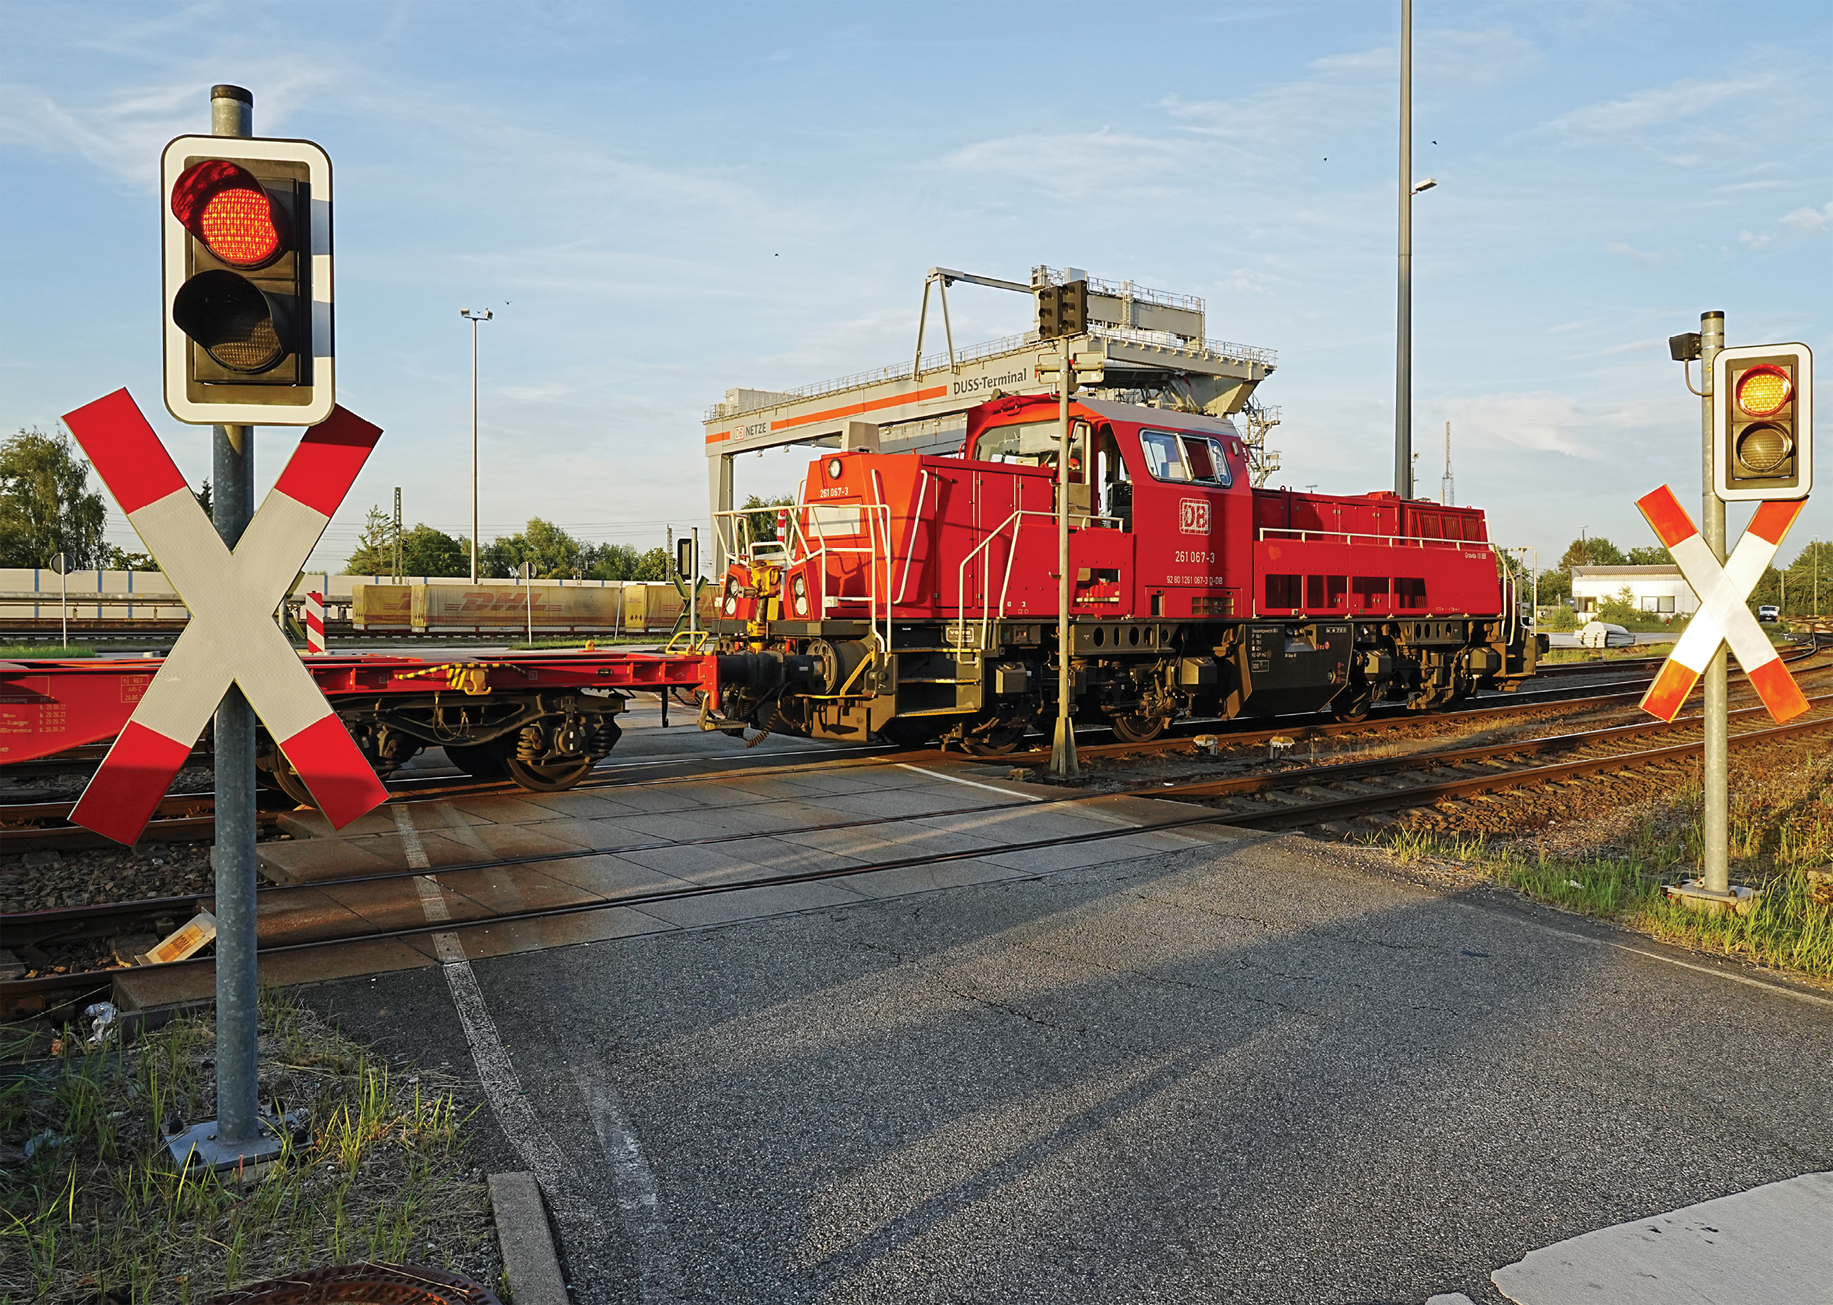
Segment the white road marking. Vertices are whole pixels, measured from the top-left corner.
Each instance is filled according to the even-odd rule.
[[[484,1091],[504,1135],[552,1201],[558,1198],[570,1168],[556,1143],[534,1116],[488,1009],[473,969],[455,932],[442,932],[432,935],[435,952],[447,982]],[[408,808],[396,805],[391,809],[410,869],[426,869],[430,864]],[[449,922],[451,916],[438,883],[429,875],[419,875],[413,880],[428,923]]]
[[[1614,1305],[1667,1305],[1678,1301],[1703,1305],[1740,1305],[1744,1302],[1825,1302],[1833,1299],[1833,1251],[1825,1232],[1833,1223],[1833,1173],[1821,1171],[1584,1234],[1535,1251],[1490,1275],[1498,1290],[1520,1305],[1569,1305],[1592,1301]]]
[[[1004,789],[994,785],[971,780],[906,763],[897,763],[901,768],[940,779],[997,793],[1010,798],[1018,798],[1028,802],[1039,802],[1045,800],[1040,797]]]
[[[668,1305],[679,1298],[680,1275],[654,1177],[623,1111],[618,1094],[597,1065],[579,1064],[572,1068],[611,1171],[623,1223],[632,1245],[644,1305]]]
[[[1528,919],[1521,919],[1522,923],[1560,937],[1594,946],[1609,948],[1725,980],[1741,984],[1811,1004],[1833,1007],[1833,997],[1823,995],[1725,970],[1691,962],[1634,945],[1589,936]],[[1467,907],[1474,911],[1483,908]]]
[[[403,805],[392,807],[394,820],[402,840],[405,859],[411,869],[427,869],[430,863],[409,812]],[[414,877],[413,882],[427,920],[431,923],[450,921],[451,916],[440,887],[430,874]],[[435,948],[443,963],[450,964],[441,941],[448,940],[451,946],[457,947],[456,937],[447,933],[434,936]],[[460,949],[457,959],[464,960]]]

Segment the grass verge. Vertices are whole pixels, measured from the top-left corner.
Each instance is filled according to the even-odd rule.
[[[1764,890],[1756,906],[1746,915],[1699,912],[1668,899],[1664,886],[1692,876],[1700,863],[1700,790],[1679,793],[1654,813],[1635,819],[1610,842],[1575,855],[1558,855],[1512,843],[1495,844],[1411,830],[1389,833],[1374,840],[1404,862],[1424,858],[1454,861],[1486,873],[1497,882],[1539,901],[1612,921],[1663,940],[1822,979],[1833,979],[1833,758],[1817,758],[1740,787],[1731,795],[1731,882]]]
[[[124,1048],[115,1036],[98,1048],[66,1030],[63,1055],[32,1065],[21,1062],[29,1038],[14,1033],[0,1055],[0,1301],[190,1302],[243,1283],[343,1262],[377,1260],[438,1266],[495,1285],[500,1274],[483,1178],[467,1162],[463,1116],[449,1086],[426,1072],[387,1063],[284,994],[262,993],[259,1053],[262,1099],[307,1112],[304,1132],[265,1175],[249,1184],[177,1171],[165,1154],[160,1131],[214,1115],[214,1018],[181,1017]]]
[[[1554,648],[1538,656],[1537,661],[1541,664],[1564,664],[1644,659],[1665,656],[1671,649],[1671,644],[1653,644],[1601,649],[1577,648]]]
[[[77,645],[63,646],[44,643],[0,645],[0,659],[8,660],[17,659],[58,660],[96,657],[97,652],[94,647]]]

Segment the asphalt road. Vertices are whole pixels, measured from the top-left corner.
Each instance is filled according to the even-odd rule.
[[[1450,1290],[1497,1302],[1490,1271],[1573,1234],[1833,1166],[1833,1002],[1814,1003],[1611,946],[1612,941],[1701,965],[1702,961],[1485,892],[1450,894],[1377,874],[1369,855],[1294,837],[1253,837],[1139,860],[799,915],[480,961],[474,975],[532,1110],[484,1140],[492,1168],[535,1168],[516,1152],[549,1156],[551,1203],[579,1301],[1414,1302]],[[421,970],[308,990],[351,1030],[428,1061],[475,1073],[444,971]]]

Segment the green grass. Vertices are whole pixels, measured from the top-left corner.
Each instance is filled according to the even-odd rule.
[[[1663,812],[1640,820],[1608,845],[1572,858],[1524,852],[1521,848],[1405,830],[1377,839],[1402,862],[1426,857],[1462,863],[1531,898],[1611,921],[1665,940],[1816,977],[1833,979],[1833,884],[1809,874],[1833,870],[1833,758],[1819,758],[1786,772],[1754,778],[1731,796],[1731,882],[1763,890],[1749,914],[1707,913],[1684,907],[1668,897],[1663,887],[1694,875],[1700,863],[1700,791],[1677,795]]]
[[[235,1284],[355,1260],[407,1261],[493,1276],[485,1187],[466,1167],[462,1118],[451,1093],[341,1037],[311,1011],[272,993],[263,993],[260,1052],[262,1092],[309,1111],[309,1134],[262,1177],[247,1184],[175,1170],[160,1144],[161,1121],[204,1119],[213,1113],[214,1026],[209,1018],[180,1018],[128,1047],[92,1048],[66,1033],[64,1053],[37,1074],[9,1079],[0,1097],[0,1136],[11,1150],[0,1180],[0,1301],[199,1302]],[[15,1035],[0,1057],[17,1064],[24,1049]],[[20,1159],[26,1139],[57,1139]]]
[[[77,645],[63,646],[53,643],[23,643],[0,646],[0,660],[38,659],[36,660],[90,658],[98,655],[94,647]]]
[[[1554,648],[1537,656],[1538,664],[1568,664],[1595,661],[1612,661],[1665,656],[1671,647],[1668,643],[1601,649],[1579,648]]]

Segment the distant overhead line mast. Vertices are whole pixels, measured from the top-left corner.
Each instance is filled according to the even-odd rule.
[[[1255,388],[1278,365],[1275,351],[1206,338],[1205,304],[1202,298],[1089,277],[1078,269],[1036,266],[1028,284],[938,267],[926,273],[917,342],[911,361],[791,390],[730,389],[703,417],[711,509],[715,514],[733,509],[733,460],[740,453],[794,445],[840,446],[844,439],[869,439],[885,452],[944,452],[958,447],[964,428],[962,414],[997,394],[1052,394],[1055,379],[1042,375],[1043,366],[1061,354],[1056,342],[1036,330],[958,349],[954,346],[947,291],[959,283],[1032,295],[1047,307],[1062,302],[1048,292],[1080,282],[1086,285],[1086,332],[1076,350],[1080,366],[1100,362],[1106,382],[1093,390],[1099,397],[1221,417],[1243,413],[1255,485],[1279,465],[1277,455],[1265,452],[1265,432],[1279,421],[1278,408],[1248,407]],[[944,352],[924,354],[932,288],[937,294],[946,346]]]

